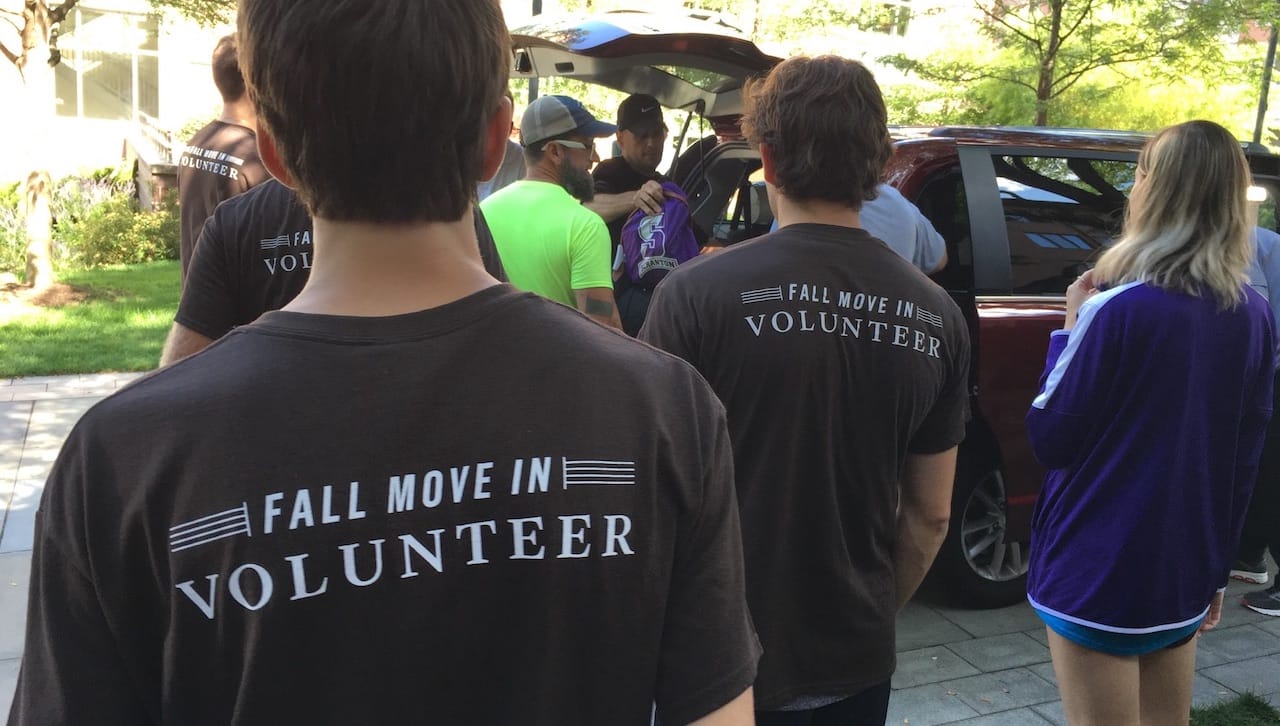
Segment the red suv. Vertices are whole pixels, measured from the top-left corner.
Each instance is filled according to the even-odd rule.
[[[920,208],[947,242],[948,265],[932,277],[959,303],[969,323],[972,342],[971,387],[973,417],[960,450],[950,531],[931,574],[958,603],[979,607],[1005,606],[1024,598],[1031,513],[1046,470],[1032,457],[1023,418],[1037,389],[1050,331],[1062,326],[1066,286],[1091,265],[1119,231],[1140,148],[1149,136],[1137,133],[1065,129],[953,127],[894,129],[896,150],[886,172],[887,180]],[[767,232],[773,219],[760,176],[759,156],[736,133],[743,81],[779,63],[721,25],[684,19],[673,29],[671,20],[640,13],[615,13],[584,20],[515,30],[516,68],[512,77],[567,76],[602,84],[621,91],[650,93],[666,106],[707,118],[716,135],[688,148],[672,166],[672,176],[689,194],[693,218],[708,234],[731,244]],[[1276,200],[1280,192],[1280,158],[1249,144],[1244,147],[1254,173],[1260,225],[1276,229]]]

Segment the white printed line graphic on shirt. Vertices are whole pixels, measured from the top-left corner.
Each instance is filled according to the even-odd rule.
[[[748,291],[741,293],[741,299],[743,304],[749,304],[770,301],[780,301],[784,300],[781,286]]]
[[[917,306],[916,310],[917,318],[922,321],[939,328],[943,328],[943,321],[942,317]]]
[[[267,250],[290,246],[290,239],[288,235],[283,234],[271,239],[265,239],[260,241],[260,248],[263,250]]]
[[[636,486],[635,471],[635,461],[583,460],[570,460],[562,457],[564,489],[570,486]]]
[[[171,527],[170,534],[171,552],[176,552],[209,543],[218,540],[243,534],[252,537],[246,501],[238,508],[210,515]]]

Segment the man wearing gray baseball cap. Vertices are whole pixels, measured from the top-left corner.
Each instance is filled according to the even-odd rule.
[[[528,106],[520,123],[526,170],[525,178],[495,193],[480,203],[512,285],[576,308],[598,322],[616,328],[621,328],[613,293],[610,236],[603,220],[580,203],[592,199],[594,186],[588,170],[594,156],[593,139],[615,134],[616,126],[597,120],[580,102],[564,95],[543,96]]]

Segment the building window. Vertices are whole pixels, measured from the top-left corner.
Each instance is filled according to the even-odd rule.
[[[63,58],[55,70],[58,115],[83,118],[136,120],[140,114],[159,116],[159,66],[158,43],[159,15],[104,11],[76,6],[59,26],[58,46]]]

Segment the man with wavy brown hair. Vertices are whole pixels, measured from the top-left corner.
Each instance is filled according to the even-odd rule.
[[[689,365],[595,324],[575,311],[496,281],[484,270],[470,212],[476,182],[493,174],[502,159],[513,110],[504,93],[511,43],[497,0],[240,0],[241,55],[261,124],[258,144],[272,175],[293,189],[312,216],[314,259],[305,288],[284,307],[235,329],[200,353],[158,371],[96,405],[69,436],[45,490],[34,538],[27,643],[10,724],[611,724],[648,725],[655,707],[662,723],[748,724],[759,649],[745,603],[739,526],[723,407]],[[619,404],[632,413],[621,429],[614,413]]]
[[[956,451],[966,425],[969,348],[965,323],[956,304],[916,268],[860,227],[859,208],[873,196],[891,149],[882,97],[870,72],[856,61],[828,56],[788,59],[747,92],[743,131],[761,156],[768,192],[781,229],[680,266],[658,287],[640,337],[691,362],[710,382],[728,411],[745,545],[748,599],[765,650],[755,687],[758,724],[884,724],[894,663],[894,618],[929,568],[947,530]]]

